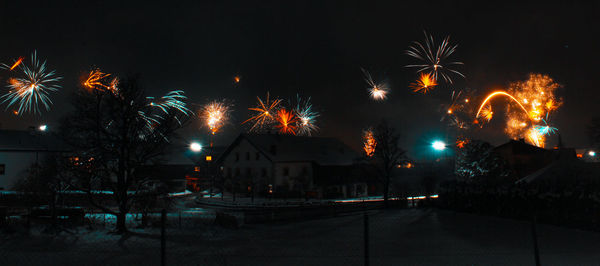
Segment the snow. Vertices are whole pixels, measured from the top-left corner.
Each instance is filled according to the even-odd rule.
[[[407,210],[369,211],[371,265],[534,265],[531,224],[527,222],[436,210],[408,209]],[[172,225],[167,231],[167,265],[316,265],[363,265],[363,214],[343,216],[293,222],[247,225],[239,229],[225,229],[208,224],[192,228],[179,229]],[[132,229],[133,233],[125,237],[108,234],[106,229],[87,230],[79,227],[71,233],[62,233],[56,236],[50,236],[34,230],[29,237],[16,234],[0,234],[0,265],[37,265],[41,264],[94,265],[120,264],[155,265],[160,261],[160,228]],[[600,233],[583,231],[544,225],[538,225],[537,229],[541,262],[544,265],[596,265],[600,258]]]

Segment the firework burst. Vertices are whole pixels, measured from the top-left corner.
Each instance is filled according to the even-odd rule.
[[[376,140],[375,140],[373,131],[370,129],[368,129],[363,132],[363,150],[364,150],[367,157],[371,157],[374,155],[377,144]]]
[[[202,107],[199,115],[202,119],[204,121],[204,125],[214,134],[220,130],[229,120],[232,105],[223,100],[224,101],[214,101],[210,102]]]
[[[445,62],[454,53],[458,45],[450,45],[449,41],[450,37],[448,36],[437,46],[432,36],[424,32],[425,36],[425,40],[424,44],[416,41],[406,50],[406,54],[423,62],[420,64],[414,64],[408,65],[405,67],[417,68],[417,73],[425,72],[432,75],[433,80],[437,81],[440,76],[445,82],[452,84],[453,81],[450,75],[455,74],[464,78],[464,75],[460,72],[450,67],[464,64],[461,62]]]
[[[434,88],[434,87],[438,85],[435,79],[428,73],[421,73],[419,79],[415,82],[410,84],[410,88],[413,89],[413,92],[420,92],[425,94],[426,93]]]
[[[366,83],[368,84],[369,88],[367,89],[371,98],[375,100],[385,100],[387,97],[388,92],[389,94],[389,89],[385,83],[376,83],[373,79],[369,72],[363,69],[361,69],[364,74]]]
[[[56,92],[61,86],[56,83],[63,78],[56,75],[55,71],[51,71],[46,68],[46,61],[41,62],[37,57],[35,50],[31,58],[31,67],[24,64],[18,64],[12,65],[22,70],[22,77],[10,78],[8,86],[9,92],[1,96],[0,99],[3,99],[2,103],[8,103],[7,108],[18,103],[18,114],[22,114],[26,112],[31,112],[35,114],[40,113],[39,104],[43,105],[47,111],[52,103],[49,97],[49,92]],[[2,65],[6,69],[11,69],[12,66]]]
[[[492,116],[490,100],[497,96],[503,96],[507,97],[519,107],[515,109],[508,106],[507,117],[508,118],[505,132],[513,138],[519,138],[524,137],[531,143],[539,147],[544,147],[545,143],[545,135],[556,132],[557,129],[548,125],[547,121],[550,117],[551,113],[556,110],[563,103],[554,94],[555,90],[561,86],[556,83],[547,75],[535,74],[530,74],[529,79],[523,82],[517,82],[510,84],[510,89],[507,91],[497,91],[488,95],[482,103],[476,115],[476,119],[480,116],[490,120]]]
[[[110,78],[111,74],[101,72],[99,69],[93,69],[88,75],[85,79],[82,84],[88,91],[99,91],[97,92],[109,91],[115,94],[118,92],[118,78],[114,77],[115,78]]]
[[[298,121],[298,117],[295,116],[294,113],[282,108],[277,111],[277,115],[276,117],[277,123],[274,127],[279,130],[279,133],[286,134],[296,135],[296,133],[298,129],[296,125],[297,121]]]
[[[297,103],[295,109],[294,107],[294,112],[297,118],[296,126],[298,130],[297,133],[298,135],[311,136],[312,132],[318,130],[318,126],[316,126],[316,118],[320,116],[319,112],[314,111],[310,102],[311,98],[309,97],[304,102],[298,94],[297,96]]]
[[[248,110],[256,112],[256,114],[245,121],[241,123],[253,122],[253,124],[249,131],[257,131],[263,129],[263,128],[272,124],[275,122],[275,115],[277,115],[277,111],[282,100],[280,99],[275,99],[271,100],[268,92],[265,101],[264,101],[257,97],[257,107],[248,108]]]
[[[188,98],[184,95],[184,91],[181,90],[169,91],[165,96],[163,96],[157,100],[153,97],[146,97],[149,101],[149,106],[155,107],[162,111],[163,113],[168,114],[171,110],[175,110],[180,112],[188,116],[194,113],[187,107],[184,101]]]

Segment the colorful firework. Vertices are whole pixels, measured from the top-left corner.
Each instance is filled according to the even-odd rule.
[[[296,135],[297,129],[298,129],[296,125],[298,118],[293,114],[295,113],[285,110],[287,109],[282,108],[277,111],[277,115],[276,119],[278,123],[274,127],[280,130],[278,131],[283,134],[287,134]]]
[[[461,136],[457,138],[456,143],[456,147],[460,149],[463,149],[470,141],[469,139],[462,136]]]
[[[114,78],[110,79],[111,74],[101,72],[98,68],[94,70],[90,71],[88,77],[84,80],[82,85],[91,92],[92,91],[96,91],[100,92],[107,91],[114,93],[118,92],[118,78]]]
[[[374,155],[377,144],[376,140],[375,140],[373,131],[370,129],[368,129],[363,132],[363,150],[364,150],[367,157],[371,157]]]
[[[257,97],[258,102],[256,107],[248,108],[248,110],[257,112],[258,113],[241,123],[244,124],[248,122],[255,122],[250,129],[250,131],[257,131],[263,129],[263,128],[272,124],[275,122],[275,116],[282,100],[280,99],[275,99],[271,100],[268,92],[265,101],[264,101]]]
[[[364,72],[365,80],[369,86],[368,90],[371,98],[375,100],[385,100],[387,97],[388,92],[389,94],[389,89],[385,83],[376,83],[373,79],[369,72],[363,69],[360,69]]]
[[[223,100],[224,101],[214,101],[210,102],[202,107],[199,115],[202,119],[204,121],[204,125],[214,134],[220,130],[229,120],[232,105]]]
[[[297,103],[294,112],[298,119],[296,123],[297,129],[298,129],[297,133],[298,135],[311,136],[312,132],[318,130],[318,126],[314,123],[316,122],[316,118],[320,116],[319,112],[314,111],[310,102],[311,98],[309,97],[304,102],[298,94],[297,96]]]
[[[455,74],[464,78],[464,75],[460,72],[449,67],[457,65],[461,65],[464,63],[458,61],[450,62],[445,62],[455,51],[458,45],[450,45],[449,41],[450,37],[448,36],[443,40],[439,46],[436,46],[433,36],[429,35],[424,31],[425,37],[424,45],[421,43],[416,41],[406,50],[406,54],[423,62],[420,64],[414,64],[408,65],[405,67],[417,68],[417,73],[425,72],[431,74],[434,81],[437,81],[440,75],[447,83],[453,84],[453,81],[450,74]]]
[[[540,74],[530,74],[529,79],[523,82],[517,82],[510,84],[510,88],[508,92],[504,91],[496,91],[488,95],[479,107],[476,117],[484,117],[490,121],[492,115],[490,101],[497,96],[506,96],[519,107],[515,110],[508,106],[507,117],[507,126],[504,131],[513,138],[519,138],[524,137],[531,143],[539,147],[544,147],[545,143],[545,135],[556,132],[556,128],[548,126],[547,121],[550,117],[551,112],[555,111],[562,104],[561,100],[555,97],[555,90],[561,86],[554,82],[549,76]]]
[[[436,86],[438,85],[431,75],[428,73],[421,73],[419,79],[414,83],[410,83],[410,88],[413,89],[413,92],[420,92],[425,94],[426,93],[430,90],[431,90]]]
[[[39,104],[42,104],[48,111],[52,102],[49,97],[49,93],[57,91],[61,86],[56,83],[63,78],[55,75],[55,71],[49,71],[46,67],[46,61],[40,62],[37,57],[37,52],[34,51],[31,58],[31,67],[24,64],[17,65],[22,70],[23,76],[9,79],[9,92],[1,96],[0,99],[4,99],[1,103],[8,103],[7,108],[18,103],[18,114],[22,114],[25,112],[31,112],[35,114],[40,113]],[[7,65],[3,65],[4,68],[11,69]]]
[[[188,116],[194,113],[187,107],[184,101],[188,98],[184,95],[184,91],[181,90],[169,91],[165,96],[163,96],[157,100],[153,97],[146,97],[150,101],[148,106],[156,107],[164,113],[169,114],[171,110],[175,110],[180,112]]]

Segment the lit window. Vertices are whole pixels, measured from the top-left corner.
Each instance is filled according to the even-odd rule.
[[[206,161],[208,162],[212,161],[212,156],[208,155],[206,157]]]
[[[5,164],[0,164],[0,175],[4,175],[5,173]]]
[[[195,172],[200,172],[201,169],[200,166],[195,166],[194,169]]]

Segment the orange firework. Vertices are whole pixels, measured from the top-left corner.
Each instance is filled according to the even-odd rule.
[[[279,129],[279,132],[283,134],[287,134],[296,135],[297,126],[294,124],[296,123],[298,119],[293,113],[293,112],[288,111],[285,109],[281,109],[277,111],[277,120],[278,124],[274,127]]]
[[[243,124],[252,121],[254,122],[253,126],[250,129],[250,131],[253,131],[261,129],[265,126],[272,124],[275,120],[274,116],[277,112],[278,107],[282,100],[280,99],[275,99],[271,101],[269,93],[267,93],[266,101],[263,102],[259,97],[257,97],[258,103],[257,107],[249,108],[247,109],[249,110],[257,112],[257,114],[251,117],[242,123]]]
[[[466,145],[467,144],[469,143],[469,139],[463,137],[459,137],[456,142],[456,147],[460,149],[464,148]]]
[[[116,78],[109,80],[111,74],[103,73],[98,69],[90,71],[88,76],[83,83],[83,86],[90,91],[96,90],[103,91],[107,90],[113,92],[117,90],[118,83],[118,79]]]
[[[436,86],[438,85],[433,77],[428,73],[421,73],[420,78],[414,83],[410,84],[410,88],[412,88],[414,93],[415,92],[419,92],[426,93],[430,90],[431,90]]]
[[[545,143],[545,135],[554,132],[549,130],[537,130],[551,127],[546,124],[551,112],[555,110],[562,104],[560,100],[555,97],[554,92],[560,85],[554,82],[551,78],[546,75],[538,74],[530,74],[529,79],[523,82],[517,82],[510,84],[510,89],[508,91],[496,91],[487,96],[481,105],[476,115],[476,119],[480,116],[490,120],[493,113],[491,111],[490,100],[496,96],[505,96],[517,104],[519,108],[515,111],[509,107],[507,115],[508,116],[507,125],[505,132],[513,138],[521,138],[525,137],[530,143],[539,147],[544,147]],[[544,123],[544,127],[539,123]]]
[[[25,57],[19,57],[15,62],[9,69],[11,71],[21,64],[23,62],[24,58]]]
[[[369,129],[363,132],[363,150],[364,150],[367,157],[372,157],[374,154],[377,144],[377,143],[374,137],[373,130]]]

